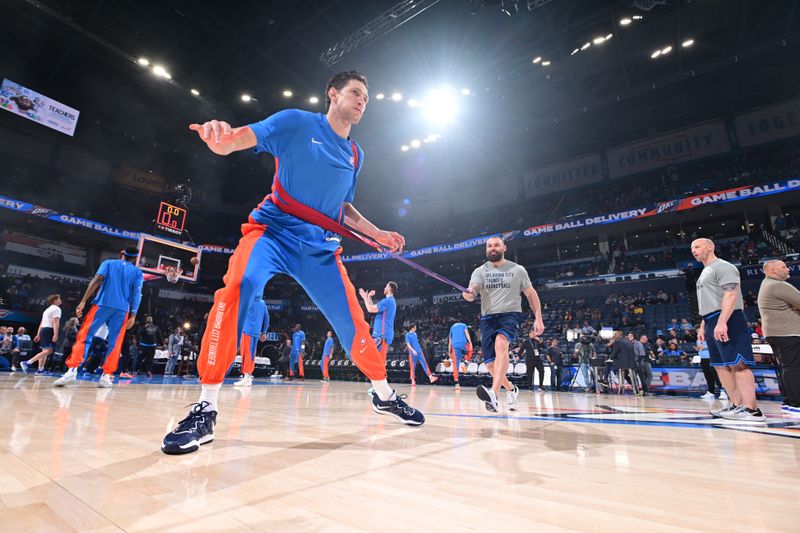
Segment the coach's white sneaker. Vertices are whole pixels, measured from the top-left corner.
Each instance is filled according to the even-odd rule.
[[[721,417],[727,420],[734,420],[750,422],[765,422],[766,418],[763,414],[760,409],[752,410],[744,406],[740,406],[733,410],[722,412]]]
[[[512,391],[507,391],[507,406],[510,411],[516,411],[518,403],[517,399],[519,391],[518,387],[515,385]]]
[[[714,394],[710,392],[708,392],[703,395],[699,398],[706,400],[714,400],[715,398]]]
[[[99,381],[97,386],[100,388],[109,388],[113,387],[113,376],[109,374],[104,373],[101,377]]]
[[[726,394],[725,390],[722,390],[720,391],[719,400],[724,401],[729,399],[728,395]]]
[[[72,368],[65,372],[62,377],[53,382],[53,386],[57,387],[61,387],[67,384],[75,381],[77,377],[77,368]]]
[[[238,381],[234,383],[234,387],[251,387],[252,385],[252,375],[248,374],[244,374],[242,378]]]

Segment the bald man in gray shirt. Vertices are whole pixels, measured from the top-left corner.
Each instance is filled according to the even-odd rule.
[[[487,410],[497,413],[500,387],[506,388],[508,409],[513,411],[517,409],[518,388],[512,385],[506,376],[509,362],[509,347],[516,339],[518,335],[522,309],[520,294],[524,294],[535,315],[534,332],[537,337],[544,331],[539,297],[532,285],[528,274],[524,267],[505,259],[506,245],[500,237],[490,237],[486,243],[486,254],[487,262],[473,271],[470,281],[469,291],[461,294],[468,301],[473,302],[477,295],[481,295],[481,316],[480,323],[483,359],[493,379],[492,387],[478,386],[477,395],[485,404]]]

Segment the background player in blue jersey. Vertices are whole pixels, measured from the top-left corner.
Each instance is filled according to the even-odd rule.
[[[262,294],[266,284],[275,274],[284,273],[298,281],[324,315],[358,368],[371,380],[375,391],[371,404],[377,413],[391,415],[409,425],[424,424],[424,415],[406,404],[387,383],[385,361],[372,339],[354,288],[341,261],[340,236],[322,229],[320,219],[331,219],[346,225],[393,251],[401,251],[406,241],[399,233],[378,229],[352,205],[358,175],[363,163],[363,153],[350,135],[352,126],[359,123],[368,103],[368,90],[365,76],[351,70],[335,75],[326,86],[326,114],[319,114],[293,109],[279,112],[260,122],[236,128],[225,122],[216,120],[189,126],[213,153],[224,156],[234,152],[253,149],[271,154],[277,159],[271,194],[251,212],[249,220],[242,228],[242,237],[230,260],[223,287],[216,292],[198,358],[198,369],[202,385],[199,401],[174,431],[165,436],[161,450],[169,454],[188,453],[213,440],[219,390],[237,349],[247,307],[255,294]]]
[[[269,327],[269,315],[267,309],[266,304],[260,295],[257,295],[248,311],[240,344],[240,352],[242,359],[242,378],[233,385],[237,387],[248,387],[252,386],[252,377],[255,366],[255,358],[259,341],[264,342],[267,340],[266,333]]]
[[[417,325],[411,325],[408,332],[405,336],[405,343],[409,353],[410,377],[412,386],[416,385],[415,375],[416,365],[420,364],[427,375],[431,384],[435,382],[439,379],[432,374],[427,363],[424,353],[420,345],[417,334]]]
[[[295,375],[295,367],[297,367],[300,378],[304,380],[304,372],[303,355],[305,348],[305,342],[306,338],[305,334],[302,330],[300,324],[296,324],[293,330],[292,337],[291,349],[289,367],[289,375],[291,380]]]
[[[121,252],[120,259],[103,261],[95,276],[90,283],[80,303],[76,306],[75,313],[80,319],[88,301],[97,293],[80,329],[71,353],[66,363],[68,370],[64,375],[53,383],[54,386],[63,386],[76,380],[77,370],[89,351],[93,337],[104,324],[108,326],[108,345],[103,365],[103,375],[98,383],[99,387],[107,388],[113,386],[113,375],[117,368],[124,336],[124,330],[132,328],[141,300],[143,274],[134,264],[139,252],[136,247],[130,247]]]
[[[473,348],[470,336],[466,324],[457,322],[451,326],[449,333],[448,349],[453,365],[454,384],[456,389],[460,389],[459,378],[459,366],[462,360],[471,357]]]
[[[322,373],[323,378],[321,379],[324,381],[329,381],[329,374],[328,367],[331,356],[332,357],[334,345],[333,332],[328,330],[327,337],[323,349],[322,358],[320,361],[320,366]]]
[[[395,296],[399,286],[394,282],[390,280],[384,288],[384,296],[386,297],[376,304],[373,302],[372,298],[375,294],[374,289],[368,292],[363,289],[359,291],[368,313],[376,313],[373,323],[372,337],[376,346],[383,357],[384,361],[394,338],[394,322],[396,314],[396,303]]]

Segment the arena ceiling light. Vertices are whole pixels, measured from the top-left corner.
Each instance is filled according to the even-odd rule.
[[[398,92],[396,92],[391,95],[392,102],[393,101],[398,102],[402,100],[402,94]]]
[[[408,106],[413,108],[414,107],[418,107],[420,106],[420,102],[418,100],[411,98],[408,102]]]
[[[252,101],[252,96],[246,93],[244,93],[240,97],[242,102],[248,103]]]
[[[148,66],[149,66],[150,62],[147,58],[143,57],[139,57],[137,61],[138,64],[145,67]]]
[[[309,99],[309,103],[313,104],[317,104],[319,102],[319,98],[315,96],[311,96]]]
[[[542,61],[542,57],[540,56],[536,56],[532,61],[533,64],[537,64],[541,62]]]
[[[376,100],[383,100],[385,97],[386,96],[382,93],[377,93],[376,96]]]
[[[293,92],[290,90],[287,89],[283,91],[282,94],[284,97],[289,98],[293,96]]]
[[[619,22],[621,26],[627,26],[631,24],[632,23],[632,19],[628,17],[623,17]]]
[[[436,125],[444,125],[450,123],[458,114],[458,100],[451,86],[443,86],[430,92],[426,97],[424,101],[425,115],[430,123]]]
[[[608,33],[604,38],[605,42],[606,41],[610,40],[613,36],[613,33]]]
[[[152,67],[152,71],[156,76],[161,77],[165,79],[171,79],[171,75],[170,74],[162,65],[157,64]]]
[[[471,92],[469,88],[462,88],[461,90],[461,94],[465,96],[467,96],[471,94]]]
[[[587,42],[582,45],[580,49],[580,50],[584,50],[588,49],[591,45],[591,42]]]
[[[574,55],[580,51],[580,48],[575,48],[570,54],[570,55]]]
[[[407,145],[402,145],[401,148],[402,152],[403,150],[404,152],[409,150],[409,146]]]
[[[548,60],[542,62],[542,66],[546,67],[550,65],[552,63]]]
[[[199,96],[200,94],[200,92],[196,89],[192,88],[191,90],[190,88],[190,93],[194,96]]]
[[[417,139],[415,139],[411,141],[410,146],[413,148],[418,148],[421,146],[421,142]]]
[[[682,47],[685,48],[691,47],[694,43],[694,40],[692,39],[687,39],[682,43]]]
[[[659,57],[661,54],[662,53],[660,49],[659,50],[655,50],[651,55],[651,59],[655,59]]]
[[[593,44],[598,45],[604,43],[605,39],[603,36],[597,36],[592,40]]]
[[[661,50],[661,54],[662,56],[667,54],[671,52],[672,51],[672,47],[673,46],[669,45],[667,46]]]

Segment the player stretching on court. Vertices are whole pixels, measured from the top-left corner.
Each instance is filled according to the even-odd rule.
[[[415,375],[416,366],[420,363],[431,384],[435,382],[439,379],[431,373],[424,354],[420,345],[417,334],[417,325],[411,325],[408,332],[405,337],[406,346],[409,354],[410,377],[412,386],[416,386]]]
[[[453,367],[454,385],[456,390],[460,390],[459,377],[459,366],[462,360],[471,358],[473,348],[470,336],[466,325],[461,322],[457,322],[451,326],[449,333],[448,346],[448,352],[450,356]]]
[[[108,345],[103,364],[103,374],[98,383],[101,388],[113,387],[113,375],[117,368],[124,338],[124,331],[133,327],[141,299],[143,272],[133,265],[139,253],[137,248],[130,247],[121,252],[120,259],[103,261],[95,276],[90,283],[80,303],[76,306],[75,313],[78,318],[82,317],[86,304],[97,290],[96,295],[80,329],[70,355],[66,362],[68,369],[64,375],[53,383],[54,386],[63,386],[76,380],[78,368],[90,350],[91,341],[102,326],[108,325]]]
[[[296,366],[301,380],[304,380],[304,371],[303,354],[305,347],[305,341],[306,337],[304,331],[302,331],[300,324],[296,324],[293,330],[289,366],[289,378],[293,379],[295,375],[294,370]]]
[[[328,366],[333,353],[334,344],[333,335],[333,331],[327,331],[327,338],[325,342],[322,355],[322,359],[320,361],[320,367],[323,375],[322,381],[329,381],[329,371]]]
[[[406,242],[402,235],[377,228],[352,205],[357,177],[363,162],[363,152],[349,136],[352,126],[359,123],[368,103],[367,79],[356,71],[335,74],[326,87],[326,114],[317,114],[294,109],[281,111],[258,123],[236,128],[217,120],[189,126],[214,154],[223,155],[255,148],[256,152],[268,152],[276,156],[276,172],[273,182],[273,192],[251,212],[249,222],[242,227],[243,235],[230,261],[223,288],[216,292],[198,360],[202,388],[199,400],[176,429],[165,437],[161,451],[174,454],[188,453],[213,440],[219,389],[236,351],[247,306],[255,294],[262,294],[266,283],[277,273],[287,273],[300,283],[326,318],[356,365],[372,382],[375,393],[372,398],[373,409],[380,414],[389,414],[410,425],[424,424],[423,414],[409,406],[388,385],[384,358],[375,346],[354,288],[340,259],[340,236],[320,228],[321,219],[334,219],[373,239],[392,251],[401,251]]]
[[[527,271],[521,266],[505,259],[506,245],[500,237],[490,237],[486,243],[486,257],[488,261],[473,271],[469,286],[470,292],[461,293],[465,300],[472,302],[479,293],[481,297],[481,316],[480,323],[483,356],[488,370],[493,379],[491,388],[479,385],[476,392],[479,398],[485,402],[486,409],[493,412],[498,412],[498,397],[501,386],[507,389],[507,401],[509,410],[516,410],[517,404],[518,388],[510,383],[506,376],[509,362],[509,347],[517,338],[522,314],[520,293],[524,294],[535,316],[534,331],[538,337],[544,330],[539,297],[532,285]]]
[[[363,289],[358,290],[368,312],[376,314],[373,323],[372,337],[376,345],[384,360],[393,341],[394,333],[394,322],[396,314],[396,304],[395,295],[398,289],[398,285],[394,282],[390,280],[384,288],[384,294],[385,298],[376,304],[373,302],[372,298],[375,294],[374,289],[368,292]]]
[[[269,327],[269,316],[266,304],[261,296],[257,295],[254,299],[252,304],[247,314],[240,343],[240,351],[242,359],[242,378],[238,381],[234,383],[234,387],[248,387],[252,386],[252,377],[255,367],[255,358],[259,341],[264,342],[267,340],[266,333]]]

